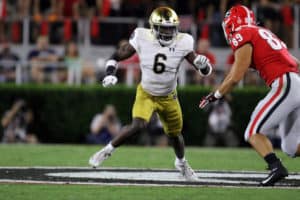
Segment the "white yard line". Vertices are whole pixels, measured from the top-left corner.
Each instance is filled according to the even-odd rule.
[[[235,187],[241,188],[250,187],[254,187],[258,184],[258,180],[266,177],[267,173],[248,171],[216,171],[214,170],[196,171],[197,176],[199,177],[199,181],[195,182],[186,182],[179,174],[176,170],[164,169],[148,169],[126,168],[101,168],[94,170],[89,167],[0,167],[3,174],[3,170],[25,170],[24,173],[30,173],[30,170],[40,170],[46,170],[45,175],[40,172],[36,171],[37,174],[41,173],[42,176],[38,175],[37,180],[21,180],[27,178],[22,178],[17,181],[15,176],[11,179],[0,179],[0,183],[50,184],[58,184],[103,185],[131,185],[154,186],[198,186]],[[285,179],[300,182],[300,173],[293,173]],[[300,186],[291,186],[287,183],[281,183],[279,187],[286,188],[300,188]],[[56,177],[57,181],[48,181],[46,177]],[[29,179],[34,179],[36,176],[28,174],[31,178]],[[104,180],[109,180],[115,183],[108,183]],[[81,180],[83,179],[91,180],[90,182]],[[10,176],[14,176],[12,171]],[[45,180],[38,180],[43,178]],[[63,178],[60,181],[59,178]]]

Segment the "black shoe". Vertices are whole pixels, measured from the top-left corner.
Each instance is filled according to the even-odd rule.
[[[260,186],[272,186],[278,181],[288,176],[288,172],[286,168],[284,167],[280,161],[279,161],[269,166],[269,168],[271,171],[267,177],[262,181],[261,180]]]

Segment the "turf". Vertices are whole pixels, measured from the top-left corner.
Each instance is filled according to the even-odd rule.
[[[116,186],[112,187],[104,186],[79,186],[67,185],[63,186],[57,185],[1,185],[0,189],[1,199],[28,200],[38,199],[49,200],[58,200],[62,199],[67,200],[97,200],[131,200],[135,199],[142,200],[203,200],[211,199],[216,200],[232,200],[239,199],[247,200],[270,199],[274,200],[291,199],[298,199],[294,197],[300,196],[300,190],[288,190],[278,189],[274,190],[270,189],[255,189],[213,188],[206,188],[166,187],[136,187],[132,186],[130,187]]]
[[[0,145],[0,166],[87,166],[88,158],[101,147],[97,146],[71,145]],[[239,148],[235,149],[229,148],[187,148],[186,153],[186,157],[194,169],[225,170],[264,170],[266,166],[262,159],[257,155],[255,151],[249,148]],[[123,146],[116,150],[111,158],[104,162],[104,166],[114,167],[153,168],[173,168],[174,156],[173,150],[169,148],[137,147],[131,147]],[[300,171],[300,159],[292,159],[278,151],[278,155],[288,167],[290,171]]]
[[[297,199],[300,194],[300,190],[260,188],[260,189],[243,188],[211,188],[203,187],[199,188],[187,187],[165,187],[107,186],[42,185],[0,184],[0,200],[5,199],[23,200],[30,199],[53,199],[58,200],[67,199],[74,200],[78,199],[93,200],[120,199],[124,200],[135,199],[149,200],[162,199],[216,199],[220,200],[247,199],[270,199],[274,200],[283,198],[288,199]],[[90,155],[99,149],[99,146],[70,145],[0,145],[0,166],[87,166],[87,161]],[[246,148],[242,149],[218,148],[197,148],[187,148],[186,155],[194,169],[223,170],[264,170],[266,166],[259,156],[251,149]],[[121,167],[148,168],[173,168],[174,156],[172,149],[168,148],[132,147],[125,146],[118,149],[111,158],[104,163],[104,166]],[[293,159],[289,158],[280,152],[277,152],[290,171],[300,172],[300,159]]]

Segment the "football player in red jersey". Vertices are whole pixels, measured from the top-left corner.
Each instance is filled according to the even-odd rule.
[[[249,142],[258,153],[267,162],[270,173],[265,179],[261,181],[260,185],[265,186],[271,186],[284,177],[288,176],[288,172],[281,162],[274,153],[272,145],[270,141],[266,136],[275,130],[280,132],[282,144],[282,150],[289,155],[293,157],[300,156],[300,134],[299,130],[300,124],[300,78],[298,74],[299,60],[292,56],[288,51],[285,44],[275,35],[269,30],[256,25],[254,13],[246,7],[241,5],[238,5],[231,8],[226,14],[222,24],[225,37],[233,50],[235,60],[229,73],[219,87],[213,92],[201,99],[199,107],[204,108],[208,103],[215,101],[231,91],[234,86],[242,79],[249,67],[256,69],[269,87],[270,90],[266,97],[260,101],[254,110],[247,128],[245,132],[245,140]]]

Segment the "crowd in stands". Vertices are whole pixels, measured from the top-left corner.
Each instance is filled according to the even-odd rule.
[[[253,1],[245,0],[153,0],[59,0],[0,0],[0,41],[8,37],[14,42],[20,42],[22,39],[22,26],[19,20],[30,17],[31,21],[31,26],[30,41],[34,43],[39,35],[49,35],[51,43],[56,43],[65,42],[74,39],[80,39],[80,29],[84,28],[75,24],[80,19],[90,19],[90,36],[93,41],[100,43],[107,41],[98,39],[105,34],[105,30],[110,26],[104,23],[100,23],[99,19],[107,17],[130,17],[146,19],[154,8],[158,6],[167,5],[173,7],[177,12],[181,19],[181,30],[190,32],[192,24],[196,24],[199,37],[208,38],[211,42],[212,46],[226,46],[226,41],[219,35],[223,33],[220,24],[226,11],[235,4],[240,3],[253,8],[256,13],[257,19],[262,25],[269,28],[278,35],[282,36],[290,48],[293,44],[291,34],[293,33],[294,15],[294,4],[298,4],[300,0],[255,0]],[[129,32],[138,24],[127,26]],[[5,23],[8,18],[11,23]],[[126,33],[121,31],[121,36]],[[125,25],[122,29],[126,28]]]
[[[0,0],[0,82],[12,81],[16,79],[16,62],[25,61],[30,67],[26,76],[21,79],[38,83],[47,82],[76,84],[85,83],[96,83],[97,71],[93,62],[89,62],[80,55],[79,46],[83,45],[87,33],[89,45],[108,45],[113,46],[129,37],[134,28],[141,25],[136,19],[142,20],[142,26],[148,26],[147,19],[154,7],[166,5],[173,7],[181,18],[180,30],[191,33],[195,38],[197,51],[208,56],[212,64],[216,65],[220,62],[209,47],[227,47],[222,28],[220,24],[226,11],[234,4],[241,3],[250,7],[256,12],[257,20],[261,25],[270,29],[286,42],[288,47],[293,48],[294,44],[293,38],[295,18],[295,4],[299,4],[300,0],[188,0],[78,0]],[[188,68],[187,75],[187,83],[192,83],[208,85],[213,85],[220,80],[218,69],[210,78],[201,79]],[[129,65],[134,66],[132,74],[134,83],[139,81],[138,56],[121,63],[121,69],[119,73],[123,73],[122,81],[128,83],[124,75]],[[18,45],[28,45],[26,57],[22,57],[10,49],[11,44]],[[245,83],[258,84],[257,76],[251,72]],[[221,73],[228,71],[228,67],[233,61],[233,56],[229,55]],[[27,41],[24,32],[24,19],[29,19],[28,36]],[[61,46],[63,53],[57,52],[51,45]],[[133,19],[125,23],[121,21],[126,17]],[[117,19],[117,21],[107,21],[107,19]]]

